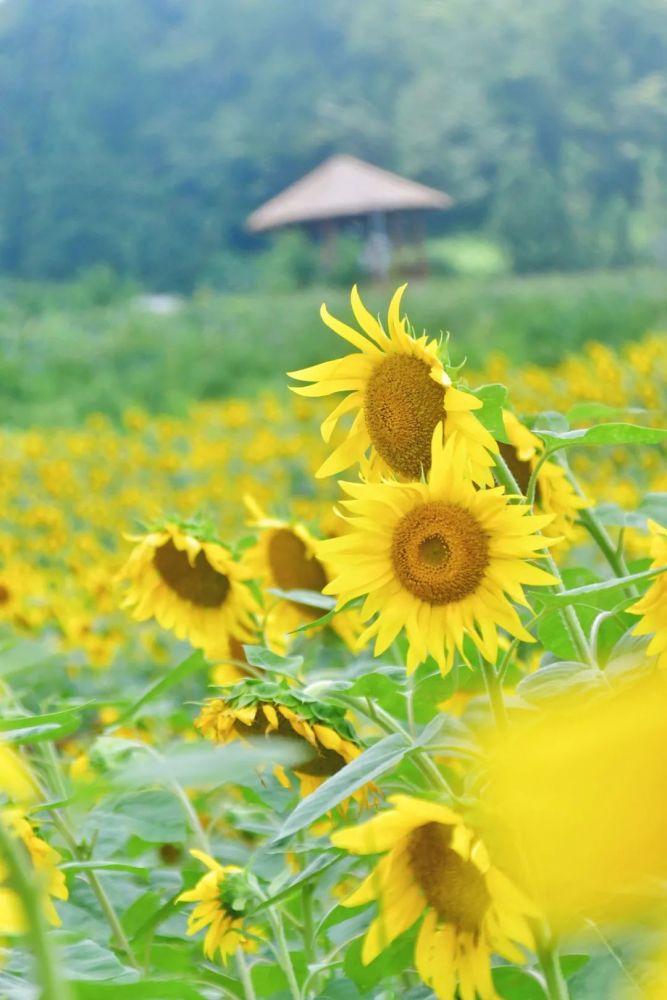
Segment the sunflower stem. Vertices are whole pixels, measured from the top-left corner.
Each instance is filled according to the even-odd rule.
[[[582,662],[588,665],[595,665],[587,640],[573,606],[566,606],[563,610],[563,621],[575,649]],[[509,492],[521,497],[522,493],[511,471],[502,456],[499,454],[494,456],[496,476],[499,481]],[[547,561],[550,572],[558,578],[558,583],[551,589],[557,593],[563,593],[565,589],[559,569],[553,557],[549,551],[545,550],[543,558]]]
[[[578,512],[579,520],[595,542],[616,576],[620,578],[630,575],[628,567],[621,550],[616,548],[606,530],[592,510],[585,508]],[[639,597],[637,587],[632,584],[627,587],[628,596]]]
[[[242,947],[236,949],[235,955],[239,976],[243,989],[245,1000],[256,1000],[256,996]]]
[[[38,971],[38,977],[41,987],[40,1000],[71,1000],[72,994],[68,981],[60,973],[57,958],[51,941],[42,908],[39,889],[35,882],[35,878],[28,865],[25,851],[17,840],[8,830],[0,816],[0,855],[7,868],[10,882],[14,890],[19,896],[26,920],[26,936],[30,942]]]
[[[563,976],[558,956],[557,946],[543,927],[536,935],[537,954],[544,977],[547,994],[550,1000],[569,1000],[569,991],[565,980]]]
[[[301,1000],[301,992],[295,974],[294,969],[285,936],[283,924],[279,915],[272,907],[267,910],[267,914],[275,937],[275,949],[280,964],[287,979],[289,987],[293,1000]]]
[[[500,732],[505,733],[508,727],[508,722],[507,713],[503,698],[502,681],[500,674],[496,670],[494,664],[490,663],[480,656],[479,661],[485,685],[495,722]]]
[[[141,969],[113,907],[95,871],[87,868],[84,873],[106,919],[118,946],[124,953],[128,962],[137,970]],[[59,801],[67,801],[70,797],[62,776],[57,758],[51,744],[46,742],[43,746],[43,759],[48,771],[54,793]],[[54,822],[75,860],[87,860],[74,834],[67,809],[64,807],[53,813]]]

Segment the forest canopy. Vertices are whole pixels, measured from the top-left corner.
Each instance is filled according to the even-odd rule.
[[[221,259],[259,244],[243,230],[244,217],[254,208],[334,152],[349,152],[449,192],[457,205],[432,225],[489,231],[510,249],[517,270],[611,266],[658,253],[667,228],[667,8],[661,0],[538,0],[528,8],[522,0],[447,0],[327,0],[48,0],[4,0],[0,14],[0,271],[22,279],[66,279],[97,263],[155,289],[191,289]]]

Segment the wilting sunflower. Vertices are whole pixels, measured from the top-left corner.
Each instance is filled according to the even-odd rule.
[[[409,332],[406,319],[400,317],[400,304],[405,284],[393,295],[388,312],[388,334],[364,306],[355,285],[351,294],[352,308],[361,333],[332,316],[323,304],[321,311],[322,320],[337,334],[356,348],[358,353],[290,373],[292,378],[313,383],[306,387],[294,387],[293,391],[305,396],[322,396],[342,392],[347,394],[321,426],[323,439],[328,442],[341,416],[355,411],[355,417],[345,441],[329,457],[317,472],[318,477],[334,475],[369,456],[366,472],[373,480],[392,473],[406,480],[417,480],[430,468],[430,445],[435,426],[443,424],[445,438],[459,437],[465,445],[474,482],[492,486],[492,454],[499,449],[494,439],[472,413],[483,405],[474,395],[454,386],[440,359],[438,342],[423,335],[417,339]]]
[[[171,522],[145,535],[131,538],[138,543],[118,577],[130,583],[130,588],[121,606],[132,609],[132,615],[138,622],[154,617],[161,626],[172,631],[180,639],[186,639],[214,660],[220,651],[226,652],[230,637],[246,642],[251,639],[254,628],[252,614],[259,610],[247,584],[248,573],[232,556],[228,549],[206,532],[193,525],[185,526]]]
[[[189,852],[209,869],[193,888],[180,894],[177,901],[198,903],[188,918],[187,934],[192,935],[208,925],[203,947],[206,958],[212,960],[217,949],[223,962],[226,966],[229,956],[240,947],[246,950],[255,950],[255,941],[248,934],[258,934],[255,928],[244,931],[244,914],[250,895],[248,886],[241,869],[236,866],[222,866],[203,851],[193,849]]]
[[[546,536],[571,540],[575,533],[574,524],[578,510],[588,506],[590,502],[577,494],[568,479],[564,468],[553,461],[544,461],[537,476],[535,499],[537,508],[545,513],[554,515],[553,520],[544,529]],[[499,443],[500,451],[523,494],[527,493],[529,482],[544,447],[541,441],[525,427],[511,411],[503,410],[503,422],[510,444]]]
[[[20,809],[13,807],[4,807],[1,814],[2,822],[11,833],[22,841],[28,852],[34,871],[42,883],[42,905],[47,919],[55,926],[60,926],[61,922],[50,897],[65,900],[69,897],[64,875],[57,866],[61,860],[60,854],[43,840],[37,836],[31,824]],[[21,904],[14,891],[3,885],[8,875],[5,864],[0,858],[0,934],[13,934],[22,933],[25,928],[25,915]]]
[[[325,614],[325,610],[293,600],[281,599],[268,592],[272,589],[285,591],[304,590],[320,593],[333,576],[331,569],[316,556],[318,541],[304,524],[267,517],[251,497],[246,497],[245,501],[252,517],[251,524],[260,533],[256,545],[245,553],[246,564],[251,575],[261,582],[266,592],[267,611],[265,633],[269,645],[284,651],[291,638],[290,634],[301,625],[315,620]],[[330,626],[348,646],[353,647],[360,631],[359,615],[350,611],[334,616],[330,621]]]
[[[354,893],[343,902],[349,907],[378,900],[379,913],[369,927],[362,951],[362,963],[368,964],[400,935],[423,917],[416,943],[415,962],[420,976],[440,1000],[452,1000],[458,987],[461,1000],[475,1000],[476,992],[485,1000],[497,997],[491,980],[490,961],[493,952],[515,963],[526,961],[517,943],[531,950],[534,941],[526,918],[538,915],[534,905],[490,861],[484,845],[453,811],[442,805],[406,795],[394,795],[387,800],[394,807],[360,826],[337,831],[330,837],[335,846],[360,855],[388,852]]]
[[[341,485],[352,499],[341,502],[352,530],[340,538],[321,542],[320,551],[336,568],[339,574],[324,590],[337,596],[339,605],[365,594],[366,599],[360,611],[363,621],[377,616],[360,638],[360,644],[375,636],[375,655],[384,652],[404,627],[409,643],[407,666],[410,671],[432,654],[444,674],[451,668],[456,647],[463,655],[463,641],[468,635],[486,659],[495,663],[498,649],[498,626],[523,641],[534,641],[521,622],[511,600],[528,607],[522,585],[549,585],[557,582],[553,576],[528,561],[550,542],[537,533],[552,517],[532,514],[525,504],[511,503],[501,487],[477,490],[466,476],[466,451],[459,439],[450,438],[443,447],[438,427],[434,433],[431,469],[427,483],[406,484],[393,481]]]
[[[308,760],[293,767],[300,784],[300,793],[303,798],[311,793],[329,777],[360,755],[362,748],[341,708],[323,704],[286,684],[247,678],[218,698],[207,701],[194,724],[202,734],[217,743],[227,743],[237,739],[275,735],[288,740],[297,740],[309,748]],[[283,766],[275,765],[274,771],[279,781],[286,787],[291,786]],[[367,803],[369,788],[365,787],[354,793],[353,797],[363,804]]]
[[[642,598],[628,609],[631,613],[641,615],[642,619],[634,628],[633,632],[637,635],[654,634],[647,648],[648,655],[657,656],[657,665],[662,668],[667,668],[667,575],[663,573],[656,577]],[[667,529],[649,518],[648,525],[652,536],[650,551],[652,559],[652,568],[667,566]]]

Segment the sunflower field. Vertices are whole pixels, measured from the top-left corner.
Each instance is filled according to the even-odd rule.
[[[322,346],[275,391],[193,404],[186,415],[157,415],[129,406],[118,421],[94,412],[75,425],[0,429],[0,998],[8,1000],[476,1000],[656,1000],[667,996],[667,594],[666,334],[656,331],[612,349],[596,341],[548,368],[489,353],[482,367],[466,365],[465,333],[450,338],[410,323],[398,288],[380,318],[368,311],[355,286],[346,320],[321,307],[330,360],[320,361]]]

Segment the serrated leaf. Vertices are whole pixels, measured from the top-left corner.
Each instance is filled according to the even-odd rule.
[[[497,383],[482,386],[469,391],[483,403],[482,409],[475,411],[475,416],[498,441],[509,443],[504,424],[502,411],[509,406],[507,399],[508,393],[507,386]]]
[[[258,668],[293,678],[304,663],[302,656],[288,656],[284,657],[277,654],[265,647],[257,645],[244,645],[243,649],[248,663]]]
[[[299,804],[286,820],[275,839],[280,841],[309,826],[323,815],[333,809],[357,790],[398,764],[413,747],[401,734],[392,734],[381,740],[331,777]]]

